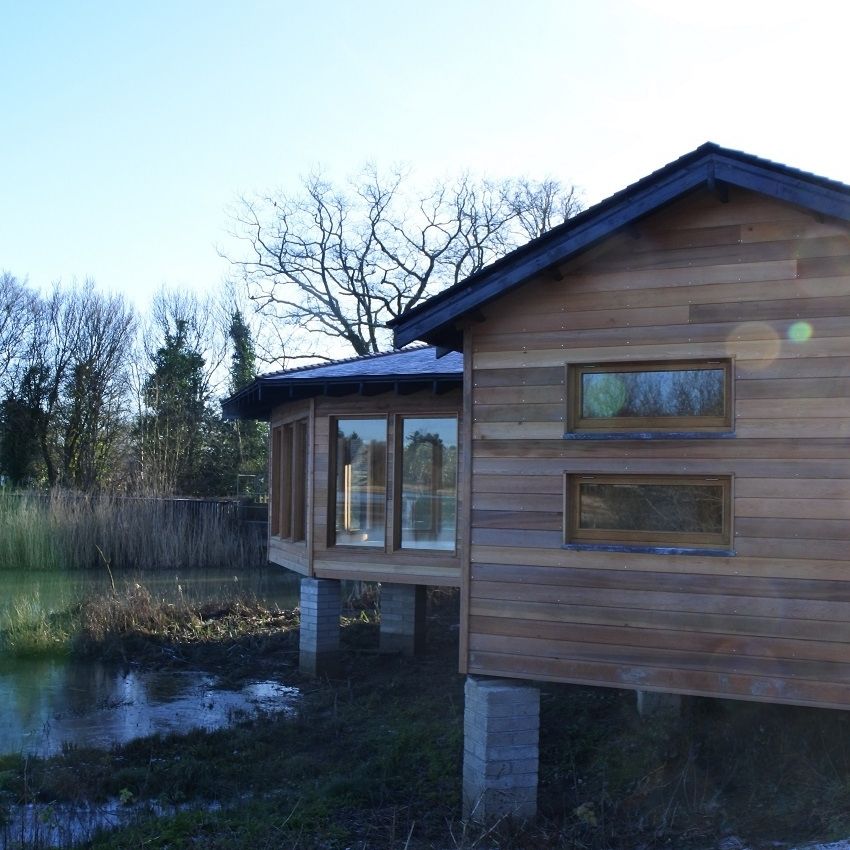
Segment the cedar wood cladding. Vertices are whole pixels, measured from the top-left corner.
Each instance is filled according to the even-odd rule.
[[[850,245],[848,225],[731,185],[723,198],[703,188],[643,219],[633,232],[615,234],[553,274],[546,272],[482,307],[483,319],[466,325],[465,357],[471,360],[472,468],[470,575],[464,602],[468,626],[468,672],[825,706],[850,708]],[[562,550],[564,472],[732,475],[734,557]],[[680,360],[690,358],[733,358],[735,435],[732,439],[565,440],[565,363]]]
[[[375,396],[349,395],[338,398],[319,396],[309,401],[283,404],[272,410],[271,428],[302,417],[308,417],[308,476],[308,525],[306,542],[292,543],[269,536],[269,560],[305,575],[326,578],[453,586],[460,584],[460,551],[465,538],[463,527],[458,528],[458,548],[455,553],[447,552],[396,551],[370,548],[328,547],[329,457],[333,417],[365,416],[370,417],[389,416],[388,446],[393,446],[397,415],[426,416],[459,415],[461,395],[460,390],[451,390],[438,396],[427,390],[402,396],[391,392]],[[395,459],[389,450],[388,465],[387,541],[393,541],[393,508]],[[459,493],[458,514],[462,509],[463,494]],[[269,480],[274,483],[280,479],[272,472]]]

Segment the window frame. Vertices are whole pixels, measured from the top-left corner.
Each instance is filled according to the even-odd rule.
[[[732,474],[712,475],[575,473],[564,472],[564,503],[563,538],[565,546],[583,548],[626,548],[654,552],[671,548],[678,553],[704,554],[710,552],[732,555],[733,527],[733,486],[734,478]],[[722,487],[722,524],[720,533],[692,532],[666,532],[619,529],[581,529],[579,525],[581,508],[580,483],[589,481],[598,483],[672,485],[703,484]]]
[[[460,431],[460,415],[456,413],[446,413],[432,414],[416,412],[396,414],[394,423],[393,478],[393,551],[403,553],[424,553],[436,555],[455,556],[458,551],[459,517],[460,455],[461,436]],[[402,543],[402,509],[404,434],[403,421],[408,420],[426,420],[438,419],[454,421],[456,431],[456,450],[457,454],[455,476],[455,516],[454,539],[452,548],[405,547]]]
[[[723,436],[732,434],[734,427],[734,364],[732,358],[699,358],[644,361],[624,361],[573,363],[566,363],[566,437],[597,437],[606,435],[665,436]],[[711,371],[722,369],[724,374],[724,413],[718,416],[692,416],[620,417],[583,417],[581,413],[583,405],[582,375],[627,372]]]
[[[390,428],[391,418],[389,414],[381,413],[349,414],[328,415],[329,429],[329,440],[328,489],[327,494],[328,498],[326,527],[328,548],[357,552],[386,553],[390,547],[390,538],[388,531],[391,504],[390,469],[390,456],[394,457],[391,440],[394,436]],[[336,497],[338,462],[338,425],[340,421],[356,421],[383,421],[385,425],[384,496],[384,530],[382,543],[375,545],[361,545],[337,542],[336,513],[337,504]]]
[[[289,543],[306,544],[307,537],[308,509],[309,429],[309,417],[304,416],[274,425],[270,432],[271,449],[270,458],[272,491],[270,501],[270,536]]]

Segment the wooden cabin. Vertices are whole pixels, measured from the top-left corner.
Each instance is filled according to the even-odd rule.
[[[383,583],[382,648],[412,652],[424,638],[424,588],[428,585],[458,587],[461,580],[461,552],[464,528],[458,526],[458,454],[463,360],[456,352],[438,359],[434,347],[422,346],[406,350],[284,371],[262,376],[224,404],[225,413],[233,417],[267,419],[270,423],[269,482],[270,502],[268,560],[313,581],[302,583],[302,616],[313,608],[326,636],[317,646],[306,646],[315,635],[302,625],[302,668],[317,673],[323,656],[331,667],[338,640],[340,580],[374,581]]]
[[[465,445],[472,458],[470,570],[464,577],[466,672],[844,708],[850,702],[850,187],[709,144],[647,177],[405,316],[395,328],[398,344],[414,337],[462,349],[472,379],[464,385]]]
[[[581,683],[651,691],[850,709],[850,186],[707,143],[420,306],[393,323],[399,346],[416,339],[464,352],[463,451],[470,457],[470,546],[462,584],[462,669],[480,685],[484,677]],[[471,789],[490,794],[485,766],[468,752]],[[526,794],[509,803],[528,813]]]

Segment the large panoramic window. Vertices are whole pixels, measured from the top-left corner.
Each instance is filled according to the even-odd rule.
[[[307,420],[303,419],[273,428],[271,436],[272,493],[271,498],[271,535],[295,542],[304,541],[306,536],[307,466]]]
[[[333,513],[335,517],[334,542],[338,545],[373,547],[383,547],[385,542],[386,516],[386,487],[387,419],[383,417],[371,419],[337,419],[336,426],[333,481],[335,480]]]
[[[453,550],[455,546],[456,530],[458,429],[457,418],[421,418],[405,417],[400,420],[401,462],[401,476],[399,542],[401,548]]]
[[[566,543],[583,543],[630,544],[663,547],[729,548],[731,541],[731,478],[725,477],[624,475],[567,475]]]
[[[575,433],[589,432],[728,431],[732,426],[731,384],[731,360],[715,361],[684,361],[657,363],[578,364],[568,366],[568,431]]]

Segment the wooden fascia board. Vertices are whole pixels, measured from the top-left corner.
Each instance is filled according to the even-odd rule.
[[[730,158],[716,157],[714,170],[716,179],[743,188],[828,216],[846,221],[850,220],[850,199],[846,194],[779,171],[772,171],[759,166]]]

